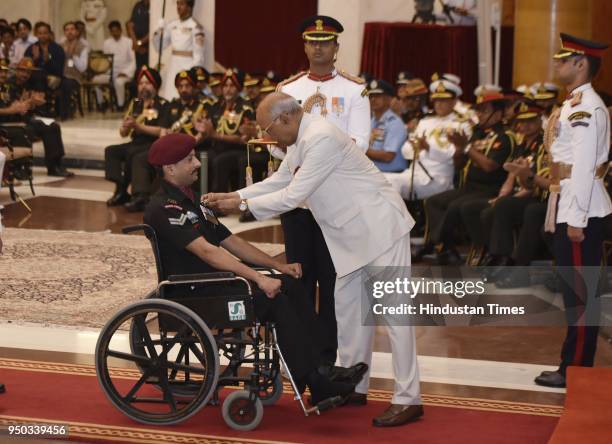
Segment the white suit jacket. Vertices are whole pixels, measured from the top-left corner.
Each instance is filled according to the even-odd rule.
[[[265,219],[287,212],[306,202],[323,233],[337,273],[341,277],[365,266],[393,246],[396,241],[409,233],[415,222],[408,212],[402,199],[386,180],[381,172],[365,155],[348,135],[323,118],[304,113],[295,145],[290,147],[277,172],[268,179],[238,191],[242,199],[248,199],[249,209],[257,219]]]

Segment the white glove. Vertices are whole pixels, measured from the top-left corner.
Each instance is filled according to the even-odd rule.
[[[160,18],[158,21],[158,29],[162,29],[164,27],[165,23],[163,18]]]

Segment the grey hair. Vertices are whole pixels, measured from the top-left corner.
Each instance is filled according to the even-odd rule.
[[[270,107],[270,118],[275,119],[282,114],[285,113],[292,115],[296,114],[300,112],[302,108],[295,98],[286,94],[282,93],[275,93],[278,94],[278,99],[274,101]]]

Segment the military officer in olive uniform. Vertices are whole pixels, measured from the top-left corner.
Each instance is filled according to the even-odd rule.
[[[116,187],[114,194],[106,203],[110,206],[122,205],[129,202],[131,198],[128,188],[132,181],[132,169],[134,156],[139,153],[148,151],[151,145],[159,136],[161,132],[167,101],[158,95],[158,91],[161,84],[161,77],[155,69],[143,65],[136,78],[138,97],[131,101],[119,131],[122,137],[131,137],[130,142],[105,148],[105,179],[115,183]]]
[[[208,118],[197,119],[195,128],[199,133],[199,140],[209,140],[212,146],[209,152],[209,170],[211,174],[210,187],[212,191],[224,192],[241,187],[246,183],[246,168],[241,168],[241,159],[246,158],[247,140],[258,136],[254,110],[240,95],[243,85],[245,74],[237,68],[233,68],[226,71],[221,81],[223,94],[221,99],[208,105]],[[259,176],[259,172],[254,172],[254,178]],[[267,161],[267,154],[264,158],[264,166]]]
[[[442,265],[463,263],[455,247],[454,229],[461,220],[462,207],[483,199],[490,199],[496,196],[507,175],[502,166],[514,151],[514,140],[511,135],[507,134],[502,122],[504,111],[505,99],[502,93],[483,90],[476,100],[475,111],[478,116],[479,124],[474,130],[471,138],[459,131],[448,135],[448,139],[455,147],[454,163],[457,168],[461,168],[463,172],[460,188],[444,192],[426,199],[425,206],[429,232],[429,243],[442,245],[437,254],[437,262]]]
[[[195,138],[197,132],[193,126],[193,119],[197,116],[205,113],[206,102],[199,100],[199,92],[196,87],[197,79],[195,70],[183,70],[176,74],[174,81],[179,96],[167,104],[163,119],[160,123],[161,129],[160,136],[170,133],[185,133]],[[132,173],[132,199],[125,207],[130,212],[136,212],[143,211],[151,192],[151,187],[155,175],[147,160],[147,150],[134,155]]]
[[[604,236],[604,218],[612,212],[612,202],[603,182],[609,167],[610,133],[610,116],[604,103],[591,84],[601,65],[601,58],[608,45],[586,40],[562,33],[560,51],[554,55],[556,76],[565,87],[569,94],[561,107],[549,117],[545,133],[545,143],[551,154],[551,181],[545,225],[545,231],[554,233],[554,256],[560,278],[568,328],[561,352],[561,360],[558,370],[554,372],[544,372],[535,379],[536,384],[562,388],[566,383],[566,374],[568,366],[593,366],[597,342],[600,318],[598,288],[586,288],[581,282],[598,283]]]

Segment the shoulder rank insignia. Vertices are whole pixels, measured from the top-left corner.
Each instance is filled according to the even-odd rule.
[[[358,84],[361,85],[366,83],[365,80],[359,77],[355,76],[352,75],[343,70],[339,70],[338,73],[341,76]]]
[[[580,119],[589,119],[591,116],[591,114],[585,111],[579,111],[571,114],[568,118],[569,121]]]
[[[368,94],[368,89],[366,88],[365,87],[361,93],[361,96],[364,97],[366,97]]]
[[[176,225],[180,226],[184,225],[187,219],[187,215],[183,213],[179,218],[168,218],[168,222],[172,225]]]
[[[307,72],[306,71],[302,71],[280,82],[277,86],[276,91],[281,91],[282,87],[287,84],[291,83],[307,74]]]
[[[571,107],[574,107],[582,103],[582,92],[578,92],[575,94],[573,94],[570,103]]]

